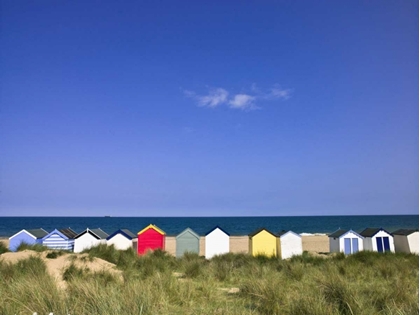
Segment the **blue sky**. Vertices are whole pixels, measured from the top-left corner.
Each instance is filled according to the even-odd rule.
[[[417,214],[419,206],[418,72],[419,66],[418,1],[382,1],[158,1],[1,1],[0,100],[0,215],[44,215],[183,216]]]

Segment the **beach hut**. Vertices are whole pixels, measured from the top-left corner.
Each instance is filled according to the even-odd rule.
[[[205,235],[205,258],[210,259],[216,255],[221,255],[229,252],[230,245],[229,242],[230,235],[220,227],[216,226],[209,231]]]
[[[142,230],[138,232],[137,241],[138,239],[138,249],[137,251],[139,255],[144,254],[150,250],[162,249],[163,251],[165,247],[165,232],[160,229],[156,226],[152,224],[149,225]]]
[[[42,228],[40,229],[30,229],[26,230],[24,229],[15,234],[9,238],[9,250],[12,251],[16,251],[19,246],[23,243],[30,245],[39,244],[43,245],[42,244],[42,238],[48,234],[48,232],[44,230]]]
[[[129,248],[134,248],[132,249],[137,250],[137,235],[136,235],[129,230],[127,229],[119,229],[107,237],[106,242],[107,240],[107,245],[112,245],[118,250],[125,250]]]
[[[277,235],[264,228],[261,228],[249,234],[249,253],[254,256],[260,255],[264,255],[270,257],[278,255],[279,251],[279,239]]]
[[[280,238],[280,257],[283,259],[287,259],[293,256],[298,255],[302,255],[303,251],[302,246],[302,237],[298,234],[294,233],[296,232],[282,230],[278,233]]]
[[[330,253],[339,252],[344,252],[344,254],[352,254],[357,252],[363,250],[363,237],[357,233],[352,230],[340,229],[329,235]]]
[[[385,230],[381,228],[367,228],[359,234],[364,237],[363,242],[363,249],[369,251],[384,252],[388,251],[391,252],[395,252],[394,245],[394,241],[393,237],[390,233]]]
[[[418,230],[410,229],[400,229],[396,231],[392,233],[392,234],[394,238],[395,252],[397,252],[414,253],[419,254],[419,232]]]
[[[100,244],[106,244],[106,239],[109,235],[99,228],[95,229],[91,229],[87,228],[86,230],[82,232],[75,236],[74,241],[74,252],[77,253],[81,252],[86,249],[96,246]]]
[[[176,257],[181,257],[183,256],[185,252],[190,252],[199,254],[199,250],[200,236],[191,229],[187,228],[182,232],[178,235],[176,237]]]
[[[51,232],[42,238],[42,244],[52,249],[57,249],[68,250],[73,251],[74,247],[74,237],[78,234],[70,228],[65,228],[67,229],[61,229],[59,230],[55,229]]]

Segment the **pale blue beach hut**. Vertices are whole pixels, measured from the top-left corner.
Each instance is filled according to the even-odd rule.
[[[17,249],[22,243],[30,245],[38,244],[42,244],[42,238],[48,234],[49,233],[41,228],[39,229],[32,229],[26,230],[24,229],[15,234],[9,238],[9,250],[12,251],[16,251]]]
[[[78,234],[70,228],[65,228],[67,229],[54,230],[47,235],[42,238],[42,244],[52,249],[59,249],[73,251],[74,247],[75,237]]]
[[[176,237],[176,257],[181,257],[187,252],[195,253],[199,254],[199,250],[200,236],[191,229],[187,228],[182,232],[178,235]]]

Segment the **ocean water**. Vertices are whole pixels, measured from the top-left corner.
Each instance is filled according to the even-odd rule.
[[[297,233],[331,233],[339,228],[352,229],[358,232],[368,227],[381,227],[391,232],[401,228],[419,229],[419,215],[396,215],[374,216],[322,216],[262,217],[0,217],[0,237],[9,237],[23,229],[42,228],[49,232],[55,229],[71,228],[78,233],[88,228],[100,228],[109,234],[121,228],[126,228],[136,233],[151,223],[156,225],[169,235],[176,235],[189,227],[200,235],[204,235],[217,225],[232,235],[247,235],[262,226],[275,233],[283,230],[291,230]]]

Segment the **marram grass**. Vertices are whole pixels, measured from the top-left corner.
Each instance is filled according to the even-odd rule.
[[[161,250],[139,257],[131,250],[117,251],[113,247],[99,246],[88,251],[89,257],[99,257],[115,264],[122,272],[122,278],[107,272],[95,273],[72,264],[64,271],[63,277],[67,284],[66,290],[59,289],[47,272],[45,264],[40,258],[32,257],[12,265],[0,260],[0,314],[48,314],[52,312],[56,314],[189,314],[312,314],[316,315],[343,314],[394,314],[405,315],[418,314],[419,260],[417,255],[397,254],[383,254],[363,252],[347,257],[337,255],[326,258],[315,257],[306,253],[286,261],[274,258],[252,257],[248,255],[231,253],[208,260],[190,252],[178,260]]]

